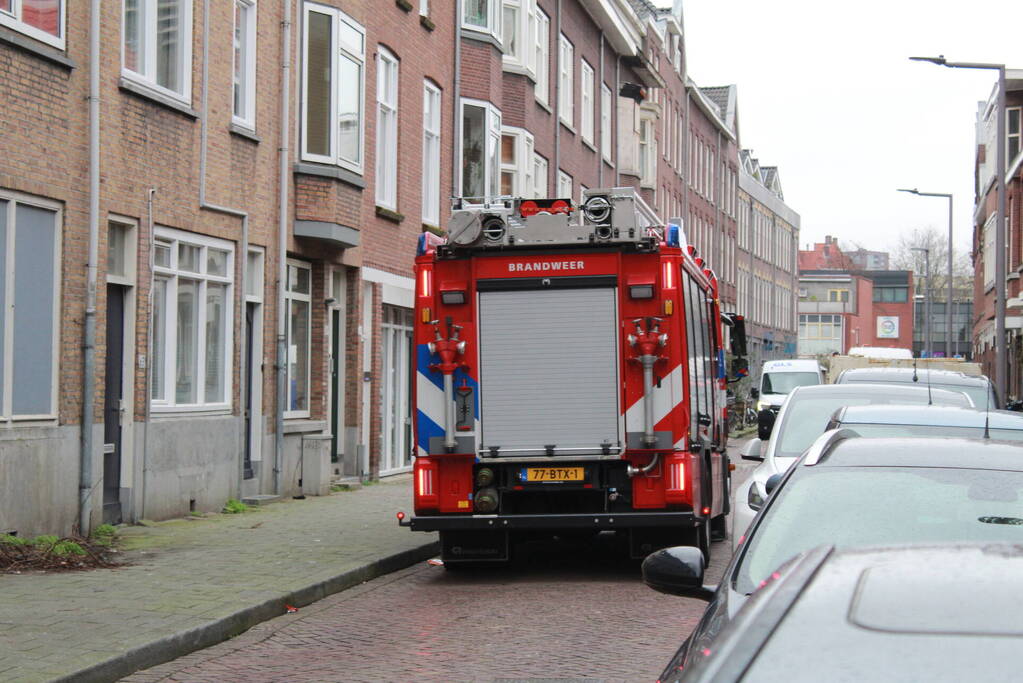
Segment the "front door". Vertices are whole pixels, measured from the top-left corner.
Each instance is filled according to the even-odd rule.
[[[394,306],[384,305],[383,310],[382,340],[383,366],[383,448],[381,466],[381,473],[397,472],[411,467],[411,415],[412,314],[411,310]]]
[[[254,475],[252,461],[253,436],[252,432],[253,414],[253,396],[255,363],[259,361],[255,356],[254,351],[256,344],[255,316],[258,304],[246,302],[245,307],[245,358],[243,380],[245,384],[244,429],[245,438],[244,445],[244,459],[243,463],[244,479],[251,479]]]
[[[122,521],[120,494],[122,434],[122,425],[124,413],[123,397],[124,347],[124,329],[126,286],[107,284],[106,368],[105,377],[103,489],[103,523],[117,524]]]
[[[331,339],[330,370],[332,391],[331,396],[331,431],[332,435],[331,456],[331,462],[336,464],[339,460],[339,443],[341,400],[342,381],[340,369],[341,339],[341,312],[335,308],[331,313]]]

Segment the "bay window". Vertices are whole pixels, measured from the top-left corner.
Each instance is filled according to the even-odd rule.
[[[1023,138],[1023,108],[1018,107],[1006,108],[1006,124],[1007,146],[1006,162],[1007,168],[1011,167],[1012,163],[1023,147],[1021,144],[1021,138]]]
[[[640,118],[639,141],[639,169],[641,176],[641,182],[643,186],[653,187],[656,181],[656,141],[654,137],[654,120],[647,115]]]
[[[601,149],[602,157],[608,162],[612,161],[612,94],[610,88],[602,82],[601,87]]]
[[[154,410],[189,409],[225,409],[231,405],[231,378],[234,251],[231,242],[158,226],[155,237],[152,328],[153,344],[151,399]]]
[[[380,47],[378,53],[377,76],[377,103],[376,160],[376,204],[392,210],[397,210],[397,183],[398,97],[399,65],[397,58],[385,48]]]
[[[549,193],[548,184],[549,165],[547,159],[541,155],[534,153],[533,158],[533,196],[536,198],[547,198]]]
[[[441,115],[441,90],[429,81],[424,81],[423,120],[424,135],[423,144],[423,181],[422,222],[435,226],[439,225],[440,185],[441,164],[440,157]]]
[[[592,144],[594,140],[594,70],[585,60],[581,60],[581,118],[580,127],[583,140]]]
[[[146,86],[185,102],[190,102],[191,82],[192,3],[187,0],[123,0],[123,31],[122,72],[125,76]]]
[[[311,298],[311,265],[305,262],[289,259],[287,263],[287,272],[285,292],[286,347],[287,401],[284,414],[287,418],[310,416]]]
[[[536,60],[535,42],[536,20],[536,0],[503,0],[503,33],[504,65],[514,71],[523,71],[531,76],[535,76]]]
[[[573,64],[574,58],[574,45],[561,33],[559,41],[559,99],[558,104],[560,120],[571,128],[574,120]]]
[[[255,0],[235,0],[234,25],[233,106],[233,121],[250,129],[255,129],[255,77],[256,33],[256,7]]]
[[[302,158],[309,161],[338,165],[358,173],[363,171],[363,152],[364,122],[363,101],[365,81],[365,29],[339,10],[309,2],[304,7],[303,65],[301,114],[302,128]]]
[[[65,49],[65,40],[66,0],[0,0],[0,24],[7,26],[34,39],[62,50]]]
[[[462,28],[473,31],[490,34],[500,42],[502,35],[502,0],[464,0],[462,4]]]
[[[533,180],[533,154],[534,139],[530,133],[520,128],[504,127],[502,131],[501,150],[501,183],[500,194],[505,196],[526,197],[533,196],[534,185]]]
[[[501,111],[488,102],[463,99],[461,103],[462,128],[460,177],[461,197],[479,199],[500,194],[499,182],[500,178]]]
[[[538,101],[545,105],[549,103],[550,42],[550,18],[538,7],[535,12],[535,50],[534,65],[536,79],[534,91],[535,97]]]

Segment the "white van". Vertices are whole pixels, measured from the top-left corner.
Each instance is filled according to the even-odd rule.
[[[824,384],[824,372],[817,360],[813,359],[793,359],[791,360],[776,360],[764,362],[761,373],[758,393],[753,397],[757,399],[756,407],[758,412],[767,408],[777,412],[787,395],[795,388],[801,386]]]

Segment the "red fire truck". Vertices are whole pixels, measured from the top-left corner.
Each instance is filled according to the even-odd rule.
[[[439,531],[445,567],[508,559],[514,537],[536,533],[560,534],[612,530],[628,534],[631,555],[638,558],[666,545],[695,544],[708,556],[711,531],[722,528],[729,504],[723,324],[729,328],[734,373],[745,373],[745,332],[742,317],[720,312],[717,279],[694,247],[686,244],[680,225],[664,225],[631,187],[586,191],[580,207],[567,200],[503,199],[474,205],[459,201],[452,213],[446,240],[423,235],[416,260],[414,516],[399,515],[400,524],[419,531]]]

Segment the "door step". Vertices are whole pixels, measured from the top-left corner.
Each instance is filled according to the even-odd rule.
[[[242,498],[242,502],[251,506],[264,506],[281,500],[281,496],[270,494],[255,494],[257,495],[247,496]]]
[[[360,490],[363,486],[360,477],[334,477],[331,482],[331,491],[351,491]]]

